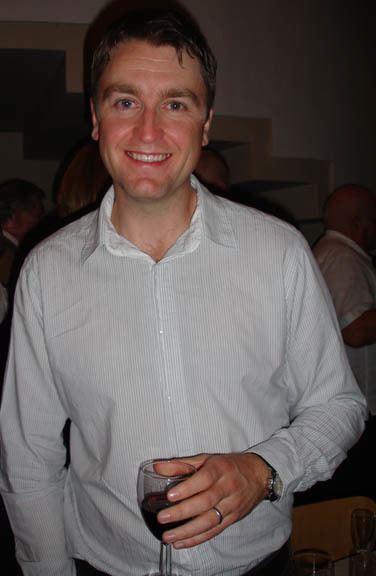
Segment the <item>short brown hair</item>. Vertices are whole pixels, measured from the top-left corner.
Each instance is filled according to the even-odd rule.
[[[175,48],[180,64],[182,59],[182,54],[185,50],[190,56],[198,59],[207,94],[207,112],[213,107],[216,85],[216,73],[217,65],[216,60],[198,24],[185,10],[179,9],[159,9],[157,10],[143,10],[130,12],[124,17],[110,27],[95,50],[92,61],[91,70],[91,95],[95,99],[99,80],[110,60],[112,51],[118,44],[136,39],[146,41],[155,46],[171,46]]]

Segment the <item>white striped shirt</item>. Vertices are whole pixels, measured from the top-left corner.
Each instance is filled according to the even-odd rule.
[[[34,250],[25,263],[16,292],[12,339],[2,408],[1,490],[17,537],[17,555],[26,576],[66,576],[75,574],[72,557],[82,558],[100,570],[118,576],[145,574],[158,566],[159,542],[148,532],[137,507],[136,480],[139,463],[147,458],[252,450],[260,454],[276,468],[284,484],[284,494],[278,503],[261,502],[250,514],[204,545],[173,552],[173,564],[182,576],[239,576],[289,539],[292,494],[330,476],[363,429],[366,405],[349,369],[332,305],[307,245],[298,232],[279,220],[213,196],[192,179],[198,193],[198,205],[190,226],[158,264],[117,233],[110,222],[114,190],[108,192],[99,211],[90,214],[55,234]],[[71,418],[71,466],[66,476],[61,431],[67,417]]]

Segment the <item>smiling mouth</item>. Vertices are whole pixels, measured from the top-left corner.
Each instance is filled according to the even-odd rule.
[[[146,163],[151,163],[162,162],[171,156],[172,155],[168,153],[166,154],[146,154],[127,151],[127,155],[132,159]]]

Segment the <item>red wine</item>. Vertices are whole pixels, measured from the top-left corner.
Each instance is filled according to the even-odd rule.
[[[172,503],[167,500],[165,492],[154,492],[146,495],[141,504],[141,512],[144,520],[149,529],[156,538],[161,541],[163,532],[170,530],[183,524],[188,521],[185,519],[177,522],[173,522],[165,524],[160,524],[157,519],[157,515],[159,511],[173,505]]]

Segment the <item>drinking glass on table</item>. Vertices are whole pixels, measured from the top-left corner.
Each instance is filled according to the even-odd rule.
[[[334,576],[334,565],[328,552],[318,549],[311,549],[304,549],[296,551],[293,556],[294,565],[295,567],[297,576]]]
[[[368,552],[374,543],[375,535],[375,514],[371,510],[364,508],[357,508],[352,511],[351,520],[351,528],[353,544],[355,553],[364,553]]]
[[[360,554],[356,554],[351,556],[349,560],[350,571],[349,576],[376,576],[376,558],[374,553],[370,552],[365,555],[365,557]]]
[[[162,533],[183,524],[188,520],[164,524],[160,524],[157,519],[158,512],[165,508],[174,505],[167,498],[167,493],[170,488],[178,484],[194,474],[197,470],[192,466],[177,459],[175,460],[149,460],[140,464],[137,483],[137,494],[138,502],[144,521],[151,532],[160,542],[160,554],[159,571],[153,574],[156,576],[174,576],[171,570],[171,554],[172,548],[170,544],[165,544],[162,540]]]
[[[364,508],[358,508],[353,510],[351,517],[351,529],[354,552],[354,555],[351,560],[352,574],[357,575],[366,575],[370,574],[372,559],[371,553],[375,540],[375,514],[371,510]]]

